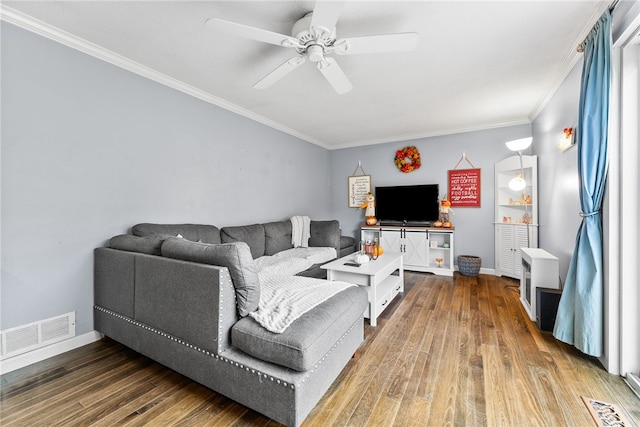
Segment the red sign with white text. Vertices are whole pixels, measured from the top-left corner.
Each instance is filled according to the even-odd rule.
[[[448,170],[448,189],[449,187],[448,197],[452,207],[480,207],[481,185],[481,169],[462,169],[458,170]]]

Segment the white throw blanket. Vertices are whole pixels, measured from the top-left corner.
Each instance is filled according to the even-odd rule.
[[[336,249],[332,247],[298,247],[289,249],[277,253],[272,257],[283,259],[291,259],[298,258],[310,261],[313,264],[325,263],[334,259],[337,257]]]
[[[308,242],[310,238],[310,218],[307,216],[291,216],[292,230],[292,243],[294,247],[308,247]]]
[[[276,275],[284,275],[293,276],[311,267],[314,263],[312,260],[301,257],[287,257],[263,256],[254,260],[259,276]]]
[[[344,282],[333,281],[297,276],[266,275],[260,275],[261,292],[258,310],[248,314],[267,330],[276,333],[281,333],[294,321],[302,315],[346,288],[357,285]]]

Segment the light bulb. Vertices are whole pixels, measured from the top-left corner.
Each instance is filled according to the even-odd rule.
[[[518,175],[518,176],[514,178],[509,181],[508,186],[511,190],[515,191],[519,191],[523,190],[526,186],[526,182],[521,175]]]

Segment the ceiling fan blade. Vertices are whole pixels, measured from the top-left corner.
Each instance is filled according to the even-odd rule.
[[[332,86],[338,94],[343,94],[354,88],[336,61],[332,57],[327,57],[317,63],[317,66],[320,71]]]
[[[344,4],[344,0],[338,1],[317,0],[313,12],[310,26],[313,28],[326,30],[326,32],[331,33],[334,29],[341,12]]]
[[[409,51],[414,49],[419,38],[417,33],[398,33],[396,34],[379,35],[369,36],[355,37],[337,40],[333,46],[335,53],[342,55],[390,52]]]
[[[214,18],[211,18],[206,21],[205,25],[212,30],[229,35],[287,47],[297,47],[299,44],[298,40],[293,37],[254,27]]]
[[[289,59],[259,81],[252,88],[259,89],[265,89],[269,87],[289,73],[299,66],[305,62],[305,58],[301,56],[297,56]]]

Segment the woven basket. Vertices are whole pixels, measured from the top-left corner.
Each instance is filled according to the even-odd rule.
[[[477,276],[480,270],[481,266],[481,258],[477,256],[465,255],[458,255],[458,267],[459,271],[462,275],[469,276]]]

